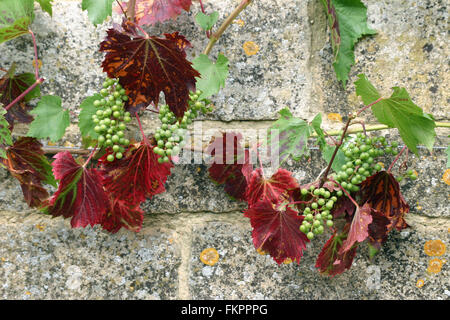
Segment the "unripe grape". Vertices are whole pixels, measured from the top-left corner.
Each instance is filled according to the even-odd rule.
[[[120,159],[124,156],[123,155],[121,152],[117,152],[115,156],[116,156],[116,159]]]
[[[114,156],[111,154],[107,156],[107,161],[111,162],[114,161],[115,157],[114,159]]]
[[[307,234],[307,238],[310,240],[312,240],[314,238],[314,234],[312,232],[308,232]]]

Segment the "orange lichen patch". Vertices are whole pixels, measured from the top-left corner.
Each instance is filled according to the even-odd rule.
[[[37,224],[35,227],[40,231],[44,231],[45,226],[43,225]]]
[[[447,169],[444,173],[442,179],[447,185],[450,185],[450,169]]]
[[[6,261],[6,258],[2,257],[0,259],[3,263],[4,262]]]
[[[48,141],[47,145],[50,146],[56,146],[57,144],[53,142],[49,141]]]
[[[337,121],[342,122],[342,116],[338,113],[329,113],[327,116],[329,120],[333,121]]]
[[[244,26],[245,22],[241,19],[238,19],[233,21],[234,24],[238,24],[240,27]]]
[[[424,248],[425,253],[430,256],[442,256],[446,251],[446,245],[440,240],[430,240],[425,243]]]
[[[170,244],[173,244],[174,241],[173,238],[169,238],[168,240]]]
[[[289,264],[293,262],[291,258],[286,258],[283,262],[283,264]]]
[[[67,140],[64,144],[64,147],[74,147],[74,144],[68,141]]]
[[[36,60],[38,61],[38,69],[41,69],[42,65],[42,61],[40,59]],[[36,61],[34,58],[32,64],[35,69],[36,67]]]
[[[27,295],[31,295],[31,292],[30,291],[26,291],[25,294]]]
[[[384,169],[385,168],[385,164],[383,162],[379,162],[376,164],[378,164]]]
[[[255,42],[251,41],[248,41],[243,44],[243,48],[246,54],[246,55],[250,56],[254,55],[259,51],[259,47]]]
[[[431,273],[435,273],[436,274],[440,272],[442,268],[443,263],[439,258],[435,258],[431,260],[430,259],[429,264],[427,270],[427,272]]]
[[[262,255],[266,255],[267,253],[268,252],[264,251],[260,248],[259,248],[256,250],[258,254]]]
[[[201,167],[197,167],[197,173],[200,173],[201,171]]]
[[[200,255],[200,260],[205,264],[212,266],[216,264],[218,262],[219,258],[219,254],[216,249],[212,248],[208,248],[204,250],[203,250]]]
[[[416,287],[419,288],[421,288],[424,284],[424,280],[422,279],[418,279],[416,283]]]

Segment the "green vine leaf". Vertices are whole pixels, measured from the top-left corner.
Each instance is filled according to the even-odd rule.
[[[0,157],[6,159],[7,159],[7,157],[6,152],[4,148],[7,146],[11,146],[13,142],[12,139],[11,135],[11,131],[9,129],[9,124],[5,118],[4,115],[8,112],[2,107],[0,107]]]
[[[272,152],[278,152],[280,159],[280,163],[284,163],[290,155],[295,161],[299,161],[304,154],[308,151],[307,146],[307,141],[311,133],[311,129],[307,122],[301,119],[293,117],[293,116],[287,107],[279,112],[280,118],[269,128],[268,137],[268,141],[271,147]]]
[[[334,56],[334,60],[333,65],[338,81],[341,81],[345,89],[351,66],[355,63],[354,46],[359,39],[365,35],[371,35],[376,34],[376,31],[371,29],[367,26],[367,9],[363,3],[359,0],[321,0],[326,12],[331,30],[331,39]]]
[[[103,98],[100,94],[96,94],[87,98],[82,101],[80,106],[81,110],[79,116],[79,121],[78,125],[83,138],[84,139],[88,137],[96,140],[98,137],[98,133],[94,129],[96,125],[92,120],[92,116],[97,112],[98,108],[94,106],[94,100],[100,100]]]
[[[82,0],[82,10],[87,10],[89,19],[95,26],[102,23],[107,17],[112,15],[112,4],[115,0]]]
[[[193,68],[197,70],[201,74],[201,78],[196,78],[196,87],[203,92],[199,98],[200,99],[204,99],[209,97],[219,92],[221,88],[225,87],[225,81],[228,76],[228,65],[229,61],[224,55],[220,53],[215,63],[210,60],[206,54],[200,54],[193,62]]]
[[[51,16],[52,16],[52,1],[54,0],[36,0],[34,1],[38,2],[42,10],[46,12]]]
[[[422,143],[431,151],[436,136],[435,129],[436,126],[432,116],[423,112],[421,108],[414,104],[405,88],[393,87],[394,91],[390,98],[386,98],[382,99],[371,107],[373,113],[379,122],[393,128],[397,128],[406,146],[418,156],[417,145]],[[378,100],[381,96],[376,89],[368,80],[364,74],[360,74],[357,81],[355,82],[356,94],[362,98],[364,104],[368,105]]]
[[[322,152],[322,158],[328,163],[330,162],[335,149],[335,147],[328,144],[325,139],[325,135],[321,127],[322,121],[322,117],[320,113],[316,115],[316,116],[311,123],[312,128],[313,128],[317,135],[317,140],[319,147]],[[342,166],[346,163],[345,159],[345,155],[340,148],[337,152],[334,160],[331,167],[334,171],[338,172]]]
[[[66,129],[70,124],[69,112],[61,107],[61,97],[48,95],[42,97],[36,108],[29,112],[37,117],[35,119],[31,124],[27,136],[38,138],[50,138],[50,140],[54,142],[60,140],[63,136]]]
[[[0,3],[0,43],[4,42],[28,33],[28,28],[34,18],[34,0],[23,0],[19,1],[15,0],[2,0]]]
[[[214,25],[217,21],[219,17],[219,13],[216,11],[208,15],[203,13],[204,12],[198,12],[196,16],[195,17],[196,22],[199,24],[202,29],[206,31],[211,30]]]

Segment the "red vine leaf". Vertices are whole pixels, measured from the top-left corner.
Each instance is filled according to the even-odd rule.
[[[348,230],[348,224],[342,233],[337,235],[336,230],[331,237],[325,244],[316,261],[315,267],[319,269],[320,273],[328,275],[332,277],[342,273],[350,268],[352,264],[354,258],[356,254],[357,246],[355,246],[349,250],[341,253],[341,248],[344,240],[346,239]]]
[[[367,203],[372,208],[382,213],[390,222],[387,227],[390,231],[394,226],[397,230],[401,230],[409,226],[404,219],[405,214],[409,212],[409,207],[400,191],[399,185],[393,175],[385,171],[381,171],[366,179],[361,185],[361,192],[362,198],[361,203]]]
[[[153,36],[146,37],[138,35],[136,30],[130,22],[123,22],[122,27],[112,28],[107,31],[108,35],[100,45],[100,51],[107,52],[102,64],[103,70],[112,78],[118,78],[121,85],[126,89],[126,93],[130,98],[127,104],[127,110],[133,113],[147,107],[152,102],[158,105],[160,92],[164,92],[166,102],[169,106],[171,111],[180,119],[188,108],[189,91],[195,90],[195,77],[201,77],[186,58],[185,48],[189,47],[190,43],[182,36],[177,33],[171,34],[165,34],[166,39]]]
[[[386,218],[380,211],[372,210],[372,216],[373,222],[368,226],[369,236],[369,240],[370,244],[378,250],[380,250],[382,244],[386,241],[389,230],[388,231],[388,226],[390,222],[388,218]]]
[[[44,154],[41,143],[34,138],[28,137],[22,137],[15,142],[12,146],[7,148],[6,151],[7,159],[3,160],[3,162],[12,175],[19,180],[25,200],[30,207],[39,207],[43,201],[47,199],[50,196],[41,183],[45,183],[57,186],[51,170],[51,166]]]
[[[104,187],[110,195],[116,201],[122,201],[132,206],[136,206],[148,197],[150,198],[155,195],[165,191],[164,185],[167,179],[170,174],[170,170],[173,166],[170,162],[161,164],[157,161],[160,156],[156,155],[153,151],[153,147],[144,141],[138,144],[133,145],[125,152],[124,157],[120,160],[116,160],[113,162],[108,162],[106,158],[108,154],[106,154],[99,160],[102,165],[104,176]]]
[[[95,169],[87,169],[83,166],[79,165],[73,158],[69,151],[57,153],[54,157],[56,160],[52,163],[54,175],[56,179],[60,180],[58,190],[48,202],[45,209],[48,213],[54,216],[63,216],[66,218],[72,217],[71,224],[72,228],[81,227],[85,227],[89,225],[101,224],[103,220],[109,205],[109,200],[102,186],[102,177],[99,171]]]
[[[250,207],[259,201],[267,200],[276,204],[279,200],[281,195],[287,191],[295,189],[299,187],[298,183],[294,177],[292,177],[292,173],[287,170],[281,168],[268,179],[264,178],[261,168],[256,168],[251,174],[247,191],[247,201]]]
[[[337,218],[346,213],[347,217],[351,217],[354,214],[356,207],[350,199],[345,195],[339,197],[338,200],[332,210],[331,213],[333,216],[333,218]]]
[[[109,210],[108,210],[102,223],[103,228],[108,231],[114,233],[118,232],[122,227],[138,233],[141,230],[144,216],[143,217],[143,212],[139,205],[131,205],[123,201],[111,200],[111,204]]]
[[[231,133],[223,133],[221,137],[216,138],[210,145],[206,151],[213,156],[213,162],[208,170],[212,180],[219,184],[225,184],[225,190],[230,197],[239,200],[246,200],[247,181],[248,175],[254,167],[250,164],[250,156],[248,150],[244,150],[240,144],[242,137],[241,133]]]
[[[13,65],[9,71],[0,79],[0,103],[6,107],[19,96],[35,82],[35,78],[33,74],[29,73],[25,73],[17,75],[14,75],[15,66]],[[40,91],[39,86],[37,86],[26,95],[24,99],[16,103],[7,110],[5,117],[9,124],[11,130],[15,121],[22,123],[29,123],[33,120],[33,116],[28,113],[33,107],[26,103],[31,99],[40,96]]]
[[[299,263],[308,240],[305,234],[300,231],[299,228],[303,220],[303,216],[299,216],[298,213],[287,206],[281,207],[277,207],[269,201],[260,201],[245,211],[244,215],[249,218],[253,230],[252,235],[255,248],[260,251],[268,252],[279,265],[287,259],[290,259]]]
[[[174,19],[181,14],[182,10],[189,11],[191,6],[192,0],[136,0],[136,18],[139,25],[154,24],[158,22],[162,22],[169,19]]]
[[[340,253],[344,253],[352,248],[355,242],[361,242],[365,240],[369,236],[368,229],[369,224],[372,222],[372,216],[371,214],[373,210],[367,203],[363,206],[357,208],[353,217],[348,234],[347,239],[343,242]]]

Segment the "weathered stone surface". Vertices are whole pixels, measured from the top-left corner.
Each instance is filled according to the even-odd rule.
[[[426,240],[439,239],[448,245],[449,235],[448,185],[442,181],[446,160],[444,149],[449,144],[448,129],[441,129],[432,156],[422,148],[419,157],[409,154],[408,166],[418,172],[418,181],[401,181],[402,191],[412,210],[406,219],[412,228],[399,232],[393,232],[381,253],[371,263],[368,259],[367,247],[363,245],[351,270],[333,279],[320,276],[314,268],[315,259],[327,237],[323,235],[314,241],[299,266],[293,264],[278,266],[270,257],[257,255],[252,243],[250,223],[241,214],[245,204],[233,201],[209,179],[206,164],[177,164],[166,185],[167,192],[156,196],[143,205],[146,215],[142,232],[138,234],[123,230],[113,236],[97,228],[70,229],[69,220],[51,219],[28,208],[23,199],[19,183],[0,167],[0,296],[5,299],[209,299],[449,299],[450,293],[448,264],[444,263],[441,272],[435,275],[427,274],[426,269],[431,257],[424,255],[423,246]],[[444,0],[392,1],[363,0],[368,7],[369,26],[377,30],[377,36],[363,38],[356,46],[356,64],[351,70],[349,84],[345,90],[337,81],[331,64],[332,56],[327,25],[320,1],[258,0],[248,7],[230,27],[213,49],[211,57],[223,52],[230,60],[230,73],[225,89],[213,98],[216,111],[200,119],[204,129],[260,129],[269,127],[281,108],[288,106],[295,116],[311,120],[318,112],[322,112],[326,130],[339,128],[343,123],[327,121],[326,113],[336,112],[344,116],[362,106],[355,94],[353,82],[362,71],[384,96],[390,95],[392,86],[405,86],[415,103],[440,120],[449,121],[449,49],[446,45],[448,8]],[[39,57],[43,63],[41,73],[46,79],[41,93],[59,95],[71,113],[72,124],[60,145],[80,146],[80,136],[76,125],[80,101],[98,91],[104,77],[100,66],[103,56],[98,50],[112,19],[95,28],[81,9],[81,1],[54,0],[53,18],[38,10],[32,27],[37,37]],[[207,45],[207,39],[192,19],[200,6],[194,1],[192,13],[185,12],[176,19],[145,29],[152,35],[178,31],[192,41],[193,47],[187,54],[191,60]],[[24,36],[0,45],[0,66],[6,69],[15,61],[19,72],[32,72],[33,46],[30,36]],[[310,160],[296,164],[289,162],[283,166],[292,171],[301,184],[317,177],[326,164],[314,149]],[[207,11],[219,11],[219,25],[240,1],[234,0],[204,1]],[[205,266],[199,259],[200,251],[210,247],[216,248],[221,256],[215,266]],[[145,134],[152,133],[159,124],[155,113],[147,113],[142,118]],[[246,41],[252,41],[260,47],[256,55],[247,55],[242,47]],[[140,134],[134,122],[127,137],[139,139]],[[27,133],[27,127],[18,125],[15,133]],[[423,288],[416,287],[417,279],[425,279]],[[210,136],[203,136],[200,145],[207,143]],[[392,161],[391,157],[383,161],[387,166]],[[393,129],[393,139],[400,141]],[[447,252],[441,259],[449,260]]]
[[[331,278],[319,274],[314,266],[316,258],[328,236],[324,234],[309,244],[300,264],[278,265],[268,256],[261,256],[255,251],[251,238],[251,229],[249,223],[242,220],[241,216],[237,216],[233,222],[212,222],[194,227],[189,284],[191,299],[338,299],[449,299],[449,271],[446,263],[439,274],[427,274],[426,270],[430,259],[423,251],[425,240],[436,239],[448,241],[448,228],[450,224],[449,220],[440,220],[424,226],[421,217],[412,216],[407,219],[412,228],[399,232],[393,232],[379,255],[375,257],[373,262],[369,262],[367,246],[361,246],[355,259],[352,268],[341,275]],[[200,253],[206,248],[215,248],[219,254],[219,261],[213,266],[206,265],[200,261]],[[417,279],[423,279],[426,284],[421,288],[416,288]]]
[[[99,228],[71,229],[68,221],[60,218],[52,219],[41,214],[0,211],[0,298],[5,299],[176,299],[178,292],[178,268],[180,264],[180,256],[179,249],[174,242],[172,231],[150,226],[146,227],[138,234],[120,231],[113,235],[103,231]]]
[[[314,22],[312,27],[311,72],[313,77],[312,104],[322,110],[344,114],[359,109],[362,105],[360,99],[356,96],[353,83],[361,72],[366,74],[368,78],[379,90],[385,96],[391,96],[391,87],[398,86],[406,88],[414,102],[428,112],[433,114],[437,119],[448,119],[450,115],[448,106],[449,96],[449,51],[447,35],[448,5],[445,1],[413,1],[365,0],[368,10],[368,26],[377,31],[377,35],[363,38],[355,47],[356,64],[351,69],[349,82],[346,90],[337,82],[331,62],[333,58],[331,46],[329,40],[329,32],[325,30],[326,21],[322,6],[319,1],[309,1],[309,10],[311,18]]]

